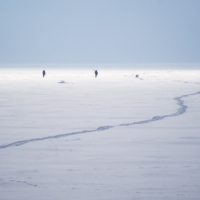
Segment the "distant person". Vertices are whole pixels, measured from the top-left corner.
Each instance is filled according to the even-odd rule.
[[[136,75],[136,78],[140,77],[138,76],[140,75]]]
[[[95,71],[94,74],[95,72],[95,77],[97,77],[98,73],[98,71],[96,69]]]
[[[45,70],[44,69],[43,72],[42,71],[43,74],[43,78],[46,74]]]

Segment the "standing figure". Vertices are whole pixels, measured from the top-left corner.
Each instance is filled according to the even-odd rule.
[[[43,72],[43,78],[46,74],[46,73],[44,69]]]
[[[137,74],[136,77],[137,78],[140,76]]]
[[[95,72],[95,77],[97,77],[98,73],[98,71],[96,69],[95,71],[94,74]]]

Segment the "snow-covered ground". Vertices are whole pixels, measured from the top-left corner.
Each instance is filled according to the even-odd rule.
[[[200,200],[200,71],[194,70],[112,70],[99,70],[99,74],[96,79],[92,70],[77,70],[52,69],[46,70],[46,77],[42,77],[42,69],[0,69],[0,200],[67,200],[132,200],[136,199],[147,200]],[[134,77],[139,73],[139,78]]]

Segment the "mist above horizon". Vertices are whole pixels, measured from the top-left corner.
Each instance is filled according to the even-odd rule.
[[[0,50],[0,64],[16,64],[31,63],[35,64],[44,63],[78,63],[109,63],[184,63],[200,63],[200,59],[199,55],[200,49],[200,1],[196,0],[186,1],[188,0],[154,0],[150,1],[146,0],[122,1],[118,0],[104,0],[100,1],[84,0],[66,1],[62,0],[54,1],[43,0],[27,1],[15,1],[11,0],[5,1],[0,0],[1,4],[0,11],[0,23],[1,27],[0,38],[1,45]]]
[[[92,70],[92,71],[96,69],[101,71],[104,70],[112,70],[112,73],[119,70],[123,71],[124,70],[132,70],[136,71],[145,70],[200,70],[200,63],[159,63],[133,64],[135,63],[129,64],[97,64],[93,63],[95,64],[0,64],[0,69],[10,70],[15,69],[25,69],[42,70],[46,69],[47,70],[53,70],[57,71],[62,70]]]

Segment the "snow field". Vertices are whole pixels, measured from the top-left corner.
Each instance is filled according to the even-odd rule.
[[[200,198],[200,167],[199,154],[200,150],[199,121],[200,108],[199,103],[200,95],[196,92],[200,91],[199,71],[139,71],[127,70],[111,71],[107,70],[99,71],[99,76],[95,79],[92,71],[54,70],[46,70],[47,74],[43,79],[40,70],[21,70],[11,70],[11,74],[5,70],[1,70],[0,81],[0,107],[1,111],[0,118],[0,154],[1,158],[0,169],[0,193],[3,200],[48,199],[146,199],[190,199],[194,200]],[[181,95],[190,95],[181,99],[188,108],[183,114],[172,117],[167,117],[156,121],[150,120],[156,116],[164,116],[176,113],[180,107],[174,98],[183,96]],[[1,147],[5,145],[24,140],[31,141],[20,146]],[[84,132],[84,130],[95,130],[101,126],[114,126],[111,128],[100,131]],[[144,121],[150,119],[149,123],[119,126],[125,124]],[[54,138],[54,136],[69,133],[64,137]],[[50,137],[49,139],[34,141],[34,139]],[[140,78],[135,78],[135,73],[140,74]],[[81,132],[75,135],[69,135],[74,132]],[[59,83],[62,79],[66,83]]]

